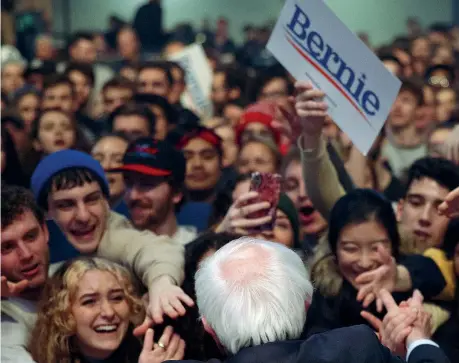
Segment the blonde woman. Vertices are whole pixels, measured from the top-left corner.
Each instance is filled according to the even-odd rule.
[[[32,333],[29,350],[36,363],[60,362],[65,363],[115,362],[126,363],[157,363],[171,359],[182,359],[185,347],[184,341],[167,326],[157,344],[153,344],[153,330],[149,330],[146,335],[143,348],[140,342],[133,334],[133,326],[142,321],[144,313],[143,304],[136,294],[134,284],[128,271],[115,263],[99,258],[78,258],[64,264],[47,283],[38,310],[37,323]]]

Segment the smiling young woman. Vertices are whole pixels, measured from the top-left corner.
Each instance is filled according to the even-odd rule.
[[[141,343],[132,334],[133,323],[139,323],[143,313],[143,307],[140,300],[137,296],[129,272],[120,266],[108,261],[98,258],[80,258],[66,262],[47,283],[38,311],[37,323],[32,334],[29,349],[33,358],[37,363],[57,361],[62,362],[84,362],[93,359],[110,362],[116,358],[120,362],[137,362],[141,351]]]

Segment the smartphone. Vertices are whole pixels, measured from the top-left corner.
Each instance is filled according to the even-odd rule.
[[[256,172],[251,175],[250,191],[256,191],[260,195],[251,203],[257,203],[265,201],[270,202],[270,208],[268,209],[252,213],[247,217],[252,219],[264,217],[268,215],[272,216],[272,220],[267,224],[251,229],[253,232],[271,230],[275,224],[276,212],[280,194],[282,177],[278,174],[264,173]]]

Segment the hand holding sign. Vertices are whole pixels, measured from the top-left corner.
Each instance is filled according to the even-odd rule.
[[[292,144],[296,144],[297,138],[302,135],[307,146],[304,148],[311,148],[316,146],[321,136],[327,114],[328,105],[323,100],[326,93],[314,88],[310,82],[301,81],[295,83],[295,88],[297,93],[297,97],[291,97],[290,101],[294,104],[295,113],[291,113],[282,107],[280,109],[288,123],[281,125],[276,123],[275,126],[279,128],[290,140]]]
[[[287,0],[268,43],[267,48],[289,72],[296,80],[309,80],[315,88],[326,92],[326,101],[333,119],[343,131],[347,133],[353,142],[364,155],[368,152],[385,121],[402,83],[386,69],[373,52],[344,25],[333,13],[322,0]]]

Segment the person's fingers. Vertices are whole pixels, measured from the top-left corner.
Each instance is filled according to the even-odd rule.
[[[246,236],[250,234],[251,233],[247,230],[242,228],[233,228],[232,227],[231,232],[234,234],[242,236]]]
[[[142,350],[148,352],[152,351],[153,349],[153,345],[154,333],[153,329],[149,328],[150,329],[147,329],[144,339],[143,347]]]
[[[396,322],[394,319],[394,325],[388,325],[388,330],[390,326],[390,332],[391,336],[394,341],[398,341],[397,337],[405,329],[413,324],[417,317],[417,314],[412,313],[408,313],[400,315],[400,320],[399,318]]]
[[[133,334],[137,337],[139,337],[145,335],[147,331],[153,324],[153,320],[148,316],[146,316],[142,324],[138,326],[133,330]]]
[[[303,118],[310,118],[314,117],[321,118],[326,116],[328,114],[324,111],[314,111],[304,110],[298,109],[297,111],[299,116]]]
[[[174,356],[170,358],[172,359],[170,360],[182,360],[184,356],[185,352],[186,344],[184,340],[182,339],[180,339],[178,347]]]
[[[409,307],[409,304],[410,300],[406,301],[402,301],[399,305],[399,308],[405,308]]]
[[[243,206],[240,207],[235,210],[234,211],[234,215],[231,216],[231,218],[244,218],[253,213],[260,211],[265,210],[270,208],[270,203],[266,201],[262,201],[264,202],[260,202]]]
[[[297,102],[296,107],[297,108],[305,110],[314,111],[325,111],[328,109],[328,105],[324,102],[310,101],[299,101],[301,102]]]
[[[381,299],[385,307],[388,312],[393,310],[397,310],[399,308],[398,307],[395,301],[390,293],[385,289],[381,289],[378,294],[380,299]]]
[[[381,313],[382,312],[384,307],[383,304],[382,300],[378,297],[377,296],[376,301],[377,312]]]
[[[243,194],[235,201],[234,206],[239,207],[244,206],[246,202],[253,199],[258,197],[259,195],[259,193],[255,191],[250,191],[248,192]]]
[[[401,329],[404,327],[411,325],[416,319],[417,315],[418,314],[410,311],[408,311],[404,313],[400,313],[388,319],[387,320],[385,324],[386,317],[383,321],[383,326],[385,327],[386,331],[393,333],[393,332],[397,333]]]
[[[194,306],[195,304],[192,298],[189,296],[182,290],[182,291],[177,297],[183,302],[190,307]]]
[[[156,298],[155,300],[150,302],[150,313],[154,324],[159,324],[163,323],[163,313],[164,315],[163,307],[161,303],[161,301]]]
[[[296,97],[296,103],[311,100],[315,100],[321,102],[324,97],[325,97],[325,93],[324,92],[317,89],[311,89],[313,90],[308,90],[304,92],[299,93]]]
[[[393,339],[394,339],[394,343],[397,345],[401,345],[404,344],[405,341],[408,336],[411,332],[413,328],[411,326],[407,326],[409,327],[406,327],[397,333]]]
[[[366,308],[376,299],[376,297],[375,293],[371,292],[364,298],[362,305],[365,309]]]
[[[309,81],[297,81],[294,86],[297,94],[313,89],[313,86],[311,82]]]
[[[355,282],[359,285],[367,284],[372,282],[379,276],[378,269],[377,269],[370,271],[359,274],[356,278]]]
[[[382,325],[382,321],[378,318],[369,312],[367,311],[361,311],[360,315],[366,320],[367,320],[374,329],[378,331],[381,329]]]
[[[171,304],[169,301],[169,300],[165,301],[162,301],[162,307],[164,314],[165,314],[171,318],[174,319],[178,318],[179,315],[175,308]]]
[[[363,286],[358,290],[357,299],[357,301],[363,301],[366,297],[369,294],[373,292],[373,288],[372,284],[368,284]]]
[[[252,219],[247,219],[233,220],[231,223],[231,227],[234,228],[251,228],[260,226],[270,222],[272,220],[272,216],[269,215],[264,217]]]
[[[175,310],[180,316],[184,316],[186,312],[186,309],[178,298],[174,298],[169,301],[169,303]]]
[[[410,303],[410,306],[417,307],[422,307],[422,304],[424,300],[424,298],[420,291],[417,289],[415,289],[413,293],[412,299]]]
[[[167,326],[164,330],[162,336],[159,338],[158,343],[158,344],[163,345],[166,351],[170,343],[170,341],[174,332],[173,328],[171,326]]]
[[[388,265],[394,262],[395,261],[389,252],[389,251],[384,245],[380,244],[377,247],[377,252],[379,253],[381,260],[382,263]]]
[[[180,341],[180,337],[179,335],[174,333],[171,338],[166,350],[167,357],[170,359],[171,358],[175,355],[177,350],[179,346]]]

